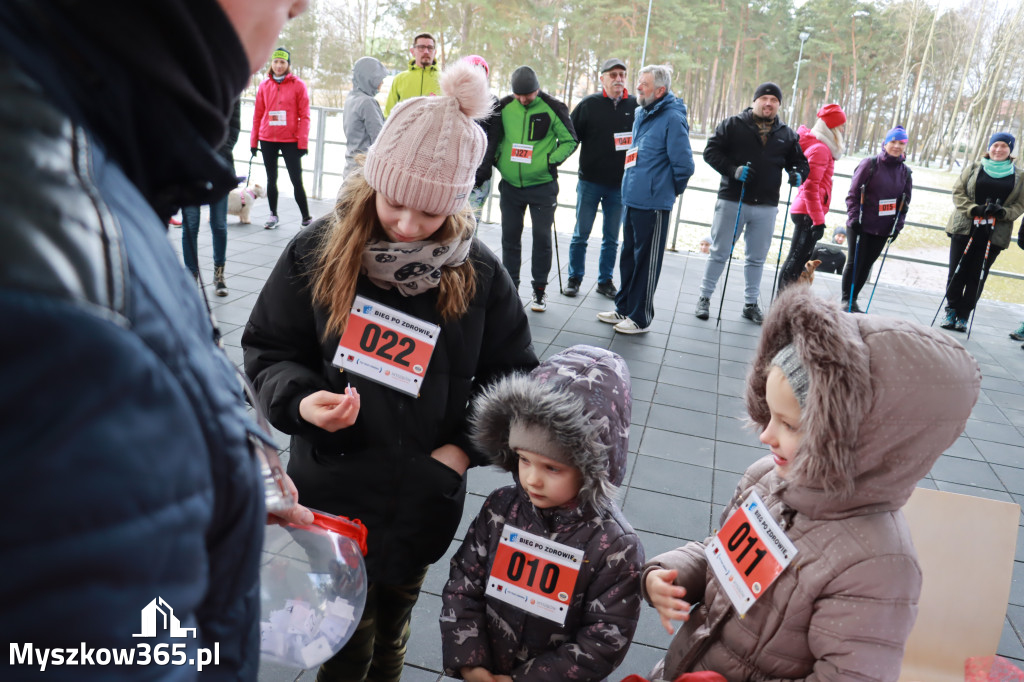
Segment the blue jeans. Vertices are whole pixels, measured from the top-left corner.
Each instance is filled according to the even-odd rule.
[[[195,206],[182,207],[182,247],[184,263],[194,277],[198,277],[199,272],[198,257],[198,236],[200,224],[200,206]],[[209,205],[210,223],[212,238],[214,266],[221,266],[225,265],[225,258],[227,235],[226,216],[227,218],[228,196],[226,193],[222,198]]]
[[[622,211],[621,186],[608,186],[581,180],[577,184],[576,224],[569,251],[568,274],[570,278],[582,281],[585,273],[585,259],[587,244],[595,220],[599,201],[603,209],[603,232],[598,267],[598,283],[612,281],[617,250]]]

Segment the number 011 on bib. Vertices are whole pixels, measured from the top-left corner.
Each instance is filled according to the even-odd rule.
[[[715,576],[740,615],[745,614],[767,590],[794,558],[797,549],[769,512],[757,492],[752,492],[741,506],[726,521],[722,528],[705,547],[705,554]]]

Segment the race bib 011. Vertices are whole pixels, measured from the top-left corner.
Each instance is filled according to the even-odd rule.
[[[798,550],[768,511],[756,490],[750,494],[745,501],[726,521],[722,528],[705,547],[705,554],[716,578],[740,615],[745,614],[765,592],[791,562]]]

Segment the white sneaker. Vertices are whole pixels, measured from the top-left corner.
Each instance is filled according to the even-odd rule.
[[[615,332],[626,334],[641,334],[649,331],[649,327],[640,327],[633,321],[627,317],[623,320],[616,324],[615,324],[613,328]]]
[[[535,290],[530,305],[532,311],[539,312],[544,312],[546,309],[546,294],[541,290]]]
[[[614,311],[602,312],[597,314],[597,319],[602,322],[614,325],[628,319],[626,316],[620,314],[613,310]]]

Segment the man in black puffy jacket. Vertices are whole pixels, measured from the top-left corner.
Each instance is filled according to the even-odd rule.
[[[234,172],[217,153],[233,104],[252,73],[265,61],[286,18],[304,10],[304,0],[277,0],[253,6],[248,0],[156,0],[118,4],[116,23],[94,3],[9,0],[0,4],[3,79],[0,85],[0,193],[6,210],[0,233],[0,413],[0,451],[7,484],[2,498],[4,578],[0,591],[0,631],[12,649],[8,680],[44,671],[49,680],[192,679],[204,648],[217,660],[202,671],[208,679],[256,680],[259,655],[259,564],[265,515],[262,487],[250,440],[263,437],[247,410],[235,369],[218,345],[209,313],[168,243],[166,221],[181,206],[207,203],[236,185]],[[167,630],[172,615],[184,635]],[[135,665],[114,664],[131,653]]]

